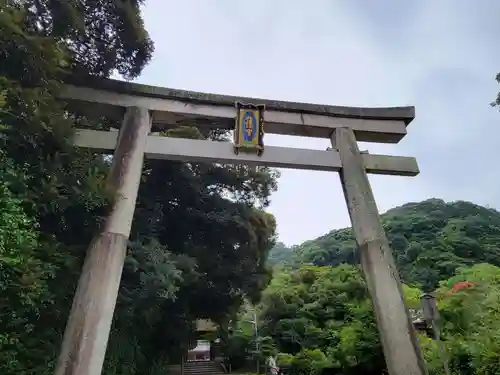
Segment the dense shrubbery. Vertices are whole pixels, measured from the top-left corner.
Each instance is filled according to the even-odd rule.
[[[450,358],[450,364],[454,375],[500,375],[499,364],[500,284],[500,223],[500,215],[497,211],[465,202],[446,203],[436,198],[419,203],[411,203],[388,211],[382,218],[403,279],[409,286],[404,287],[409,307],[417,308],[422,289],[435,291],[442,319],[443,338]],[[320,368],[338,369],[340,374],[381,374],[384,367],[371,305],[356,261],[355,246],[349,229],[342,229],[290,249],[278,243],[269,256],[272,264],[281,264],[271,284],[264,294],[261,310],[264,327],[262,334],[271,336],[275,345],[282,353],[282,363],[290,363],[298,371],[308,373],[315,362]],[[442,362],[436,342],[422,334],[420,340],[431,374],[443,374]],[[316,361],[301,361],[305,353],[314,353]],[[464,289],[453,288],[460,282],[467,282]]]
[[[51,374],[86,249],[93,235],[97,232],[111,195],[105,184],[108,167],[107,159],[87,151],[74,149],[68,141],[75,126],[94,127],[112,124],[112,120],[86,114],[77,107],[67,108],[55,99],[62,77],[107,76],[116,71],[126,77],[136,77],[152,55],[152,44],[143,26],[139,11],[140,1],[97,1],[63,2],[31,1],[16,2],[0,0],[0,223],[0,374]],[[192,165],[176,162],[147,161],[139,194],[136,214],[105,365],[105,374],[152,374],[179,357],[180,351],[193,343],[193,319],[200,317],[219,321],[238,309],[244,297],[258,301],[260,292],[268,283],[270,275],[264,264],[269,250],[274,244],[275,219],[256,207],[265,207],[270,193],[275,189],[277,173],[268,169],[235,168],[230,166]],[[184,136],[199,136],[194,129],[180,129]]]
[[[326,370],[330,374],[367,374],[380,375],[385,373],[385,364],[369,297],[359,269],[350,265],[341,265],[333,268],[306,265],[292,270],[280,271],[266,290],[261,303],[256,307],[260,324],[259,337],[264,343],[260,361],[270,354],[279,352],[278,359],[279,365],[296,374],[319,374]],[[442,282],[435,292],[441,316],[440,325],[448,359],[453,375],[499,375],[498,363],[500,359],[500,268],[486,263],[480,263],[471,267],[459,269],[456,275]],[[248,311],[243,311],[229,342],[238,343],[239,357],[246,353],[247,358],[255,358],[255,335],[248,325]],[[418,333],[430,375],[443,375],[443,360],[436,342],[423,333]],[[408,305],[412,308],[418,307],[421,290],[405,285],[404,289]],[[455,290],[454,286],[466,280],[470,286]],[[238,365],[245,364],[240,357]]]

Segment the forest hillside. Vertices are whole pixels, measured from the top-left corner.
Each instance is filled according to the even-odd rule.
[[[500,212],[468,202],[460,201],[447,203],[439,199],[430,199],[417,203],[410,203],[391,209],[382,215],[383,224],[390,242],[400,274],[405,283],[421,287],[426,290],[432,290],[438,285],[438,281],[451,277],[459,267],[464,267],[479,263],[488,263],[500,266]],[[268,261],[271,265],[284,264],[293,267],[306,263],[318,266],[335,266],[343,263],[358,264],[353,237],[349,228],[332,231],[323,236],[288,249],[283,243],[277,243],[271,252]]]
[[[406,301],[414,316],[418,315],[421,294],[425,291],[433,292],[436,297],[441,319],[439,323],[451,373],[455,375],[499,375],[500,347],[500,233],[500,212],[463,201],[448,203],[438,199],[430,199],[419,203],[410,203],[390,210],[381,216],[402,278]],[[289,248],[279,241],[269,254],[268,263],[274,270],[274,277],[258,306],[262,347],[277,350],[280,366],[290,367],[301,374],[352,374],[379,375],[387,373],[370,298],[360,269],[350,228],[331,231],[323,236]],[[418,335],[430,375],[444,375],[443,358],[437,343],[425,329]],[[252,348],[252,332],[247,322],[250,318],[244,310],[238,328],[229,342],[245,342]]]

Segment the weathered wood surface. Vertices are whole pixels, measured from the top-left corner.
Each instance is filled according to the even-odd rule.
[[[77,101],[80,108],[84,102],[88,103],[91,111],[103,111],[109,114],[119,113],[115,107],[141,106],[152,111],[153,124],[165,127],[186,124],[212,128],[233,128],[236,115],[235,102],[265,104],[266,108],[264,116],[266,133],[293,135],[313,137],[329,138],[335,127],[348,126],[353,129],[359,141],[365,141],[387,143],[396,143],[406,135],[406,127],[413,119],[415,115],[414,107],[373,108],[333,106],[265,100],[170,89],[114,80],[89,78],[74,84],[67,84],[61,92],[61,98],[71,101]]]
[[[145,151],[146,157],[156,159],[179,160],[189,162],[206,162],[236,164],[244,164],[252,166],[264,166],[325,171],[340,171],[342,164],[337,151],[333,150],[328,151],[266,146],[264,152],[260,157],[253,153],[243,153],[235,154],[231,143],[163,137],[150,135],[147,139]],[[363,154],[363,162],[367,172],[373,174],[408,176],[415,176],[420,172],[415,158],[409,157]],[[74,140],[76,146],[110,151],[115,148],[117,140],[117,132],[86,130],[77,130]]]
[[[340,158],[342,162],[342,169],[339,173],[341,180],[353,230],[360,254],[362,267],[367,284],[374,306],[376,318],[385,357],[390,375],[423,375],[427,373],[426,368],[415,332],[405,303],[399,275],[380,218],[371,187],[363,166],[364,162],[352,130],[347,128],[338,128],[332,136],[332,145],[338,149]]]
[[[98,234],[89,247],[82,272],[74,298],[62,345],[61,351],[54,375],[97,375],[101,373],[120,282],[132,221],[142,169],[146,139],[151,127],[150,116],[146,109],[135,107],[128,109],[120,131],[118,145],[115,151],[108,182],[116,193],[116,198],[102,231]]]

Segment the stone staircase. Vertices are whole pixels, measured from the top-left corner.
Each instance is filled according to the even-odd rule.
[[[184,375],[225,375],[223,370],[219,363],[212,361],[189,361],[184,364]]]

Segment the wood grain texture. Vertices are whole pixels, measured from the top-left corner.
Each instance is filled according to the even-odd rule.
[[[138,190],[142,168],[146,140],[151,124],[148,111],[141,108],[133,107],[127,109],[114,156],[109,181],[116,193],[116,199],[107,218],[102,232],[96,236],[89,247],[77,288],[65,332],[60,355],[55,370],[55,375],[97,375],[101,373],[119,287]]]
[[[415,332],[404,300],[402,288],[398,272],[380,218],[372,190],[364,167],[362,158],[352,129],[346,128],[338,128],[332,136],[332,145],[337,148],[342,164],[342,169],[339,173],[352,225],[353,230],[360,254],[362,268],[374,306],[376,318],[387,366],[390,375],[422,375],[427,374],[426,368]]]

